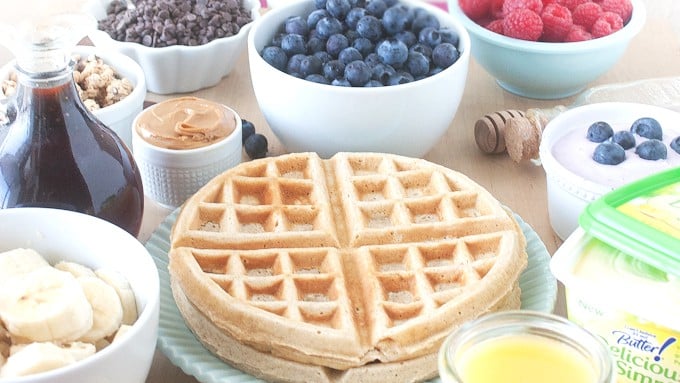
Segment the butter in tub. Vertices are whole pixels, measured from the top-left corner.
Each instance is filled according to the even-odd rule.
[[[565,286],[568,315],[569,319],[602,337],[608,345],[620,383],[680,383],[680,167],[651,176],[613,191],[587,206],[579,218],[580,227],[572,233],[554,255],[551,264],[552,272]]]

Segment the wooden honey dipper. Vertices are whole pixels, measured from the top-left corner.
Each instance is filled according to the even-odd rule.
[[[512,109],[494,112],[486,115],[477,121],[474,128],[475,141],[482,151],[489,154],[495,154],[507,152],[514,161],[519,163],[523,160],[537,159],[542,132],[545,127],[550,120],[568,108],[560,105],[550,109],[540,109],[534,108],[523,111]]]

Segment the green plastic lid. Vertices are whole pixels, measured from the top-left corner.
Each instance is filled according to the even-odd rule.
[[[606,194],[586,207],[579,217],[579,224],[590,235],[646,263],[676,276],[680,278],[680,166],[633,182]]]

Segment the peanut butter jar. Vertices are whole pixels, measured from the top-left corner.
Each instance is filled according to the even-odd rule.
[[[178,207],[202,186],[215,176],[240,163],[242,150],[242,122],[240,116],[232,109],[222,104],[197,97],[176,97],[150,106],[137,115],[132,124],[132,146],[134,155],[142,176],[145,194],[156,202],[167,207]]]

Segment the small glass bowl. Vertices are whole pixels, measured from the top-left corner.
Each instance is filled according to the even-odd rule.
[[[464,324],[446,338],[440,349],[438,359],[438,365],[441,381],[445,383],[475,383],[464,381],[460,375],[460,368],[457,364],[460,360],[460,356],[466,352],[472,347],[488,340],[515,335],[534,335],[549,341],[556,341],[572,349],[582,356],[584,361],[590,362],[597,379],[594,383],[614,383],[616,376],[613,369],[613,362],[607,346],[600,338],[574,323],[564,318],[551,314],[526,310],[511,310],[489,314]],[[493,368],[493,361],[488,361],[489,368]]]

